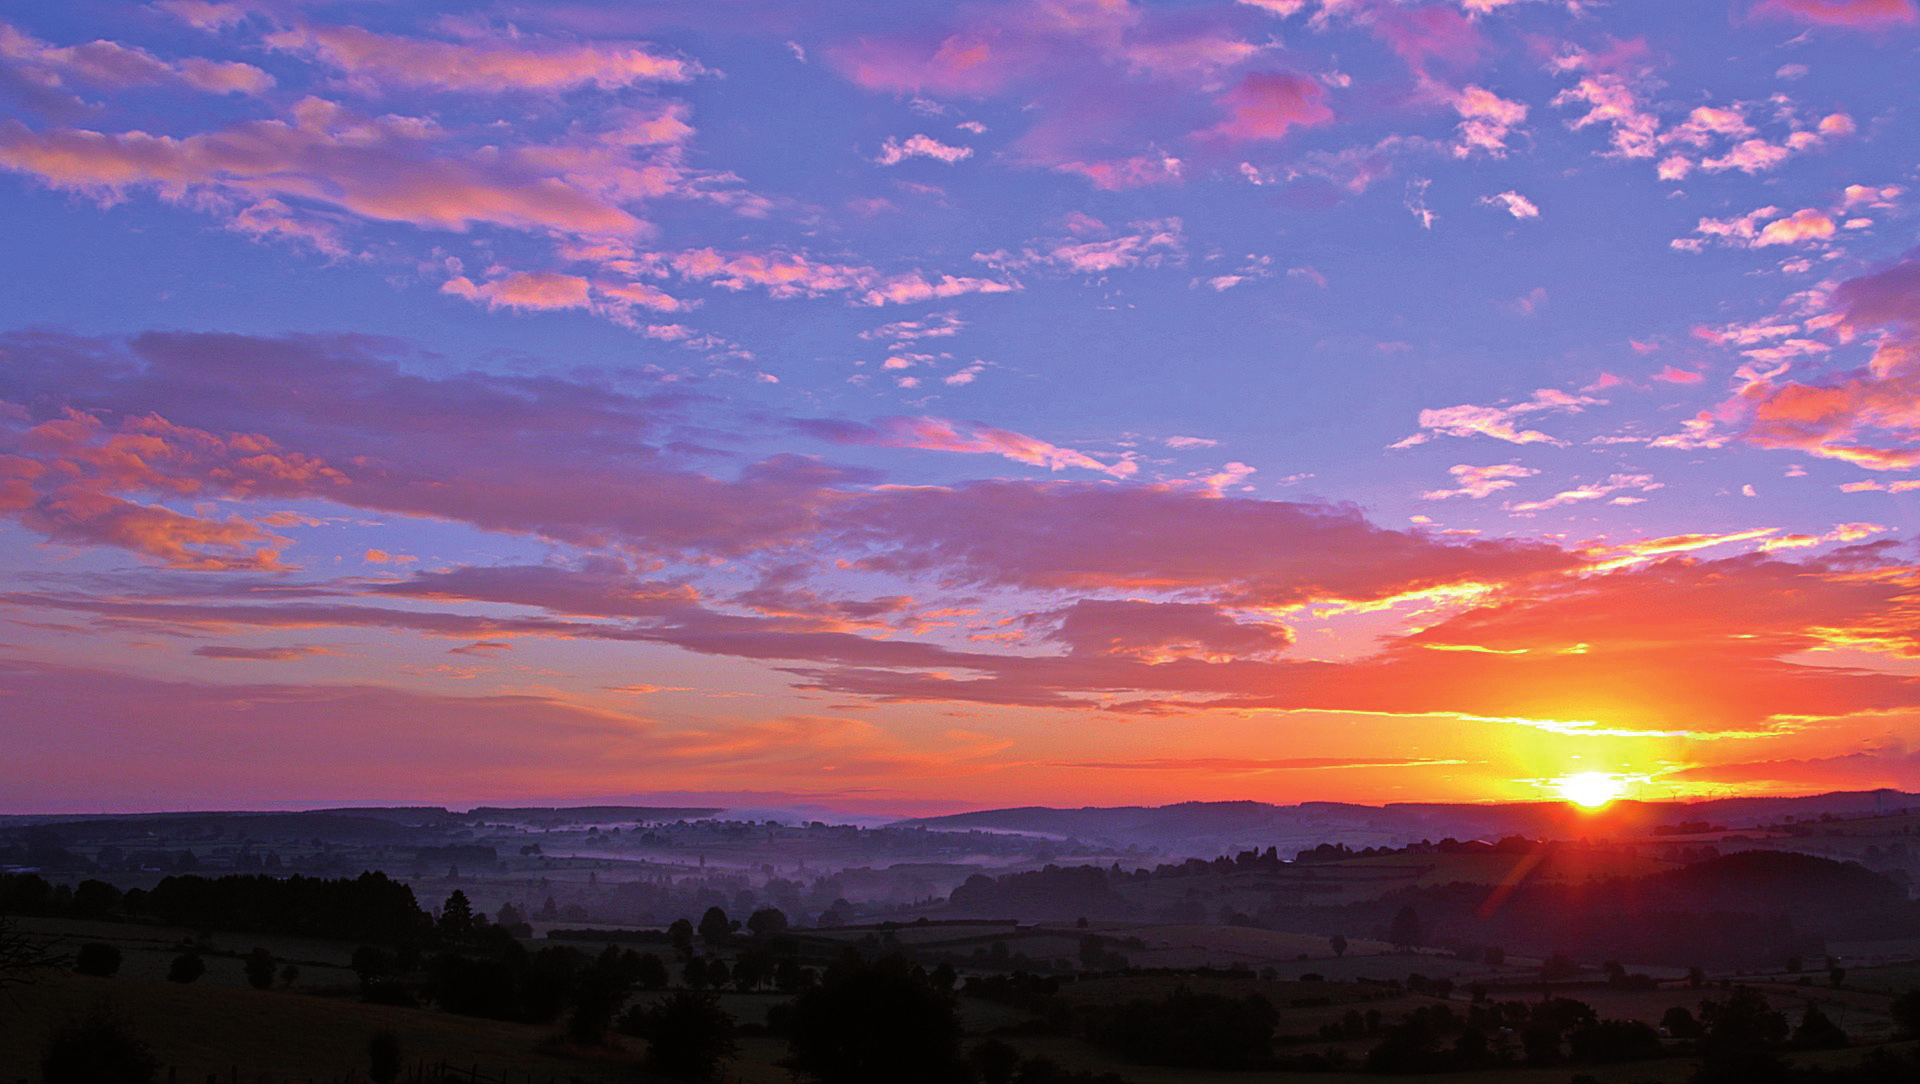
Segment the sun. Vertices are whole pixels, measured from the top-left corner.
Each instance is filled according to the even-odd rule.
[[[1620,776],[1602,772],[1582,772],[1566,775],[1557,780],[1555,786],[1564,800],[1587,809],[1598,809],[1624,794],[1625,782]]]

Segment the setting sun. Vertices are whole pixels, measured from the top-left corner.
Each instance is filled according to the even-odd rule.
[[[1621,796],[1625,787],[1624,781],[1618,776],[1601,772],[1583,772],[1565,776],[1557,781],[1556,786],[1562,798],[1571,803],[1589,809],[1599,808]]]

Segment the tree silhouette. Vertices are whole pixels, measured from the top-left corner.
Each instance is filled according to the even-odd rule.
[[[683,917],[675,920],[669,925],[667,931],[670,943],[677,954],[684,958],[691,954],[694,931],[693,923]]]
[[[1772,1009],[1764,995],[1748,986],[1737,987],[1724,1003],[1710,1000],[1701,1002],[1701,1020],[1705,1030],[1698,1043],[1703,1059],[1693,1079],[1699,1084],[1756,1084],[1779,1077],[1783,1065],[1772,1049],[1788,1037],[1789,1029],[1784,1014]]]
[[[1801,1047],[1823,1049],[1843,1047],[1848,1043],[1848,1034],[1813,1003],[1808,1001],[1800,1023],[1795,1029],[1792,1036],[1794,1044]]]
[[[70,960],[63,954],[54,952],[44,943],[17,932],[5,916],[0,916],[0,994],[6,994],[14,987],[36,983],[42,971],[66,966]]]
[[[1343,958],[1349,946],[1348,941],[1343,935],[1335,934],[1329,940],[1329,946],[1336,957]]]
[[[785,913],[777,908],[763,908],[752,913],[746,923],[747,929],[753,933],[756,939],[768,939],[786,933],[789,928],[789,920]]]
[[[717,905],[708,908],[700,920],[697,929],[701,940],[711,949],[722,947],[731,938],[733,931],[732,924],[725,911]]]
[[[820,984],[793,1001],[789,1068],[824,1084],[892,1084],[901,1080],[937,1084],[965,1079],[966,1070],[959,1053],[960,1028],[953,995],[935,988],[922,972],[901,956],[891,956],[869,962],[850,953],[829,967]]]
[[[647,1066],[658,1073],[685,1079],[704,1080],[712,1078],[721,1064],[736,1055],[735,1019],[721,1008],[714,995],[692,991],[678,991],[642,1011],[631,1012],[622,1022],[622,1030],[648,1039]]]
[[[455,888],[443,905],[437,927],[444,937],[456,941],[468,937],[474,930],[474,918],[471,903],[463,891]]]

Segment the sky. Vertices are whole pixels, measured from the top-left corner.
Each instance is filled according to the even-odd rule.
[[[1214,800],[1493,801],[1555,798],[1570,776],[1652,799],[1920,786],[1920,22],[1914,0],[1164,0],[421,2],[371,0],[0,0],[0,812],[632,800],[790,801],[887,813]]]

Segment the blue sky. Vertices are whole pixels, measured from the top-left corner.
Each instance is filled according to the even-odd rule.
[[[766,2],[561,4],[167,0],[0,6],[0,222],[12,287],[0,297],[0,544],[7,554],[0,673],[41,778],[0,801],[23,808],[719,793],[785,794],[875,809],[1222,798],[1530,798],[1593,770],[1644,796],[1915,784],[1915,534],[1920,531],[1920,258],[1914,251],[1916,11],[1910,0],[1775,0],[1680,6],[1508,0],[801,4]],[[224,750],[219,769],[183,786],[178,768]]]

